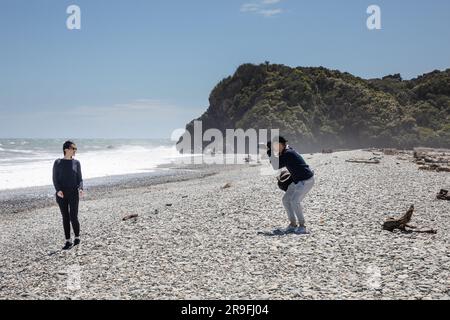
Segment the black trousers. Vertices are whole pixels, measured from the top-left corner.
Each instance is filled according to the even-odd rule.
[[[61,198],[56,195],[56,200],[59,206],[62,215],[64,231],[66,240],[71,238],[71,230],[70,226],[72,223],[73,232],[74,230],[75,237],[79,237],[80,233],[80,225],[78,219],[79,195],[78,189],[68,189],[62,190],[65,198]]]

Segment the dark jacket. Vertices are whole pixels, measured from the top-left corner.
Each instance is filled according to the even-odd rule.
[[[81,165],[79,161],[74,159],[70,160],[62,159],[58,159],[54,162],[53,171],[53,183],[56,191],[58,192],[63,190],[74,189],[83,189],[83,182],[81,169]]]
[[[271,153],[271,149],[269,148],[267,153],[270,158],[271,165],[275,170],[280,169],[286,167],[291,175],[292,179],[296,184],[300,181],[304,181],[309,179],[313,177],[314,173],[306,163],[302,156],[289,146],[287,146],[282,153],[278,158],[274,157]]]

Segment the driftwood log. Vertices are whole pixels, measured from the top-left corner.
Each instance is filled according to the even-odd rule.
[[[396,155],[400,152],[396,149],[382,149],[382,151],[384,154],[385,155]]]
[[[437,195],[437,199],[442,200],[450,200],[450,195],[448,190],[441,189],[439,193]]]
[[[429,165],[423,165],[418,168],[420,170],[428,171],[445,172],[450,172],[450,167],[446,166],[442,166],[435,164],[431,164]]]
[[[416,149],[413,154],[414,158],[414,162],[419,166],[419,170],[429,171],[444,172],[450,172],[450,154],[447,152],[439,152],[435,150],[429,149],[422,150]]]
[[[138,214],[131,214],[129,215],[128,215],[122,218],[122,221],[126,221],[131,219],[139,217],[138,216]]]
[[[377,158],[373,158],[369,159],[350,159],[346,160],[346,162],[355,163],[374,164],[379,164],[380,162],[381,161]]]
[[[396,229],[400,229],[398,230],[405,232],[428,233],[435,234],[438,232],[433,229],[420,229],[416,227],[409,224],[412,218],[414,211],[414,205],[411,205],[408,211],[404,215],[399,218],[390,218],[383,223],[383,229],[392,232]]]

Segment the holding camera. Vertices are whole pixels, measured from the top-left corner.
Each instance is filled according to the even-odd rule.
[[[278,136],[271,140],[273,141],[267,143],[267,151],[272,167],[276,170],[284,168],[288,170],[282,171],[278,179],[278,185],[285,193],[282,199],[283,204],[287,212],[290,223],[285,232],[294,232],[298,234],[307,234],[304,215],[303,208],[301,203],[313,186],[315,182],[314,173],[306,163],[302,156],[286,143],[288,142],[284,137]]]

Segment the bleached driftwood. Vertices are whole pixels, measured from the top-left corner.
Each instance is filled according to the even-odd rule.
[[[373,158],[369,159],[349,159],[345,161],[347,162],[354,163],[371,164],[379,164],[380,162],[381,161],[377,158]]]

